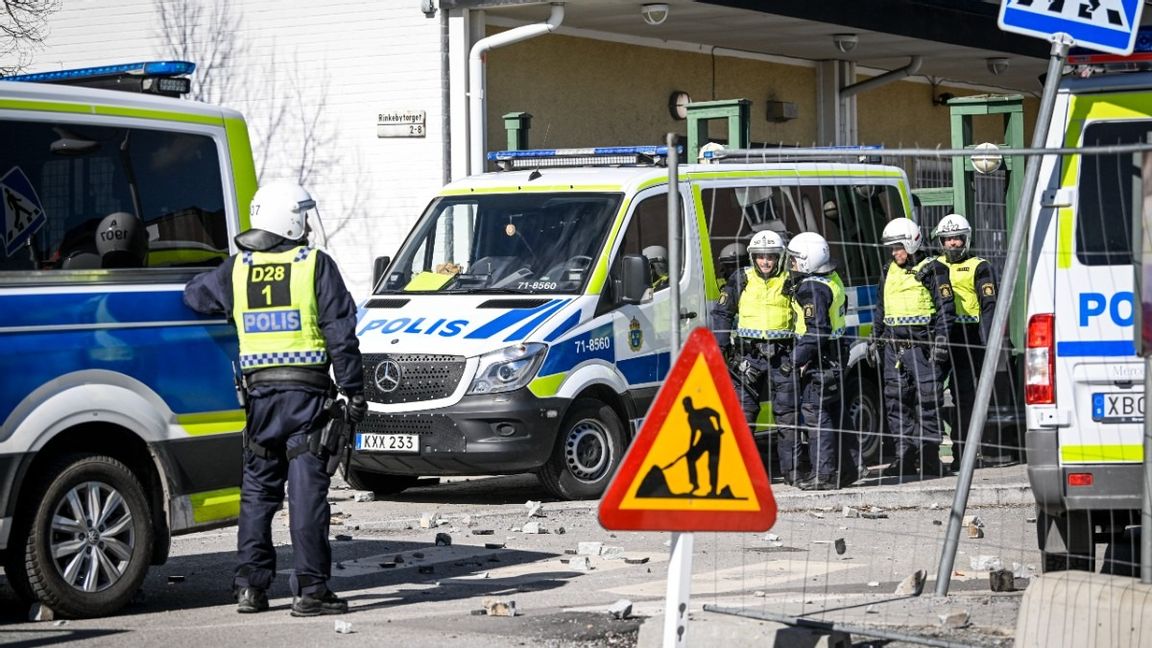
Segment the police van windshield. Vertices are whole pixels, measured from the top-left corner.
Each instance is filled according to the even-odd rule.
[[[377,293],[416,292],[458,293],[465,292],[522,293],[579,293],[591,274],[623,196],[619,194],[591,193],[521,193],[437,198],[397,256]]]

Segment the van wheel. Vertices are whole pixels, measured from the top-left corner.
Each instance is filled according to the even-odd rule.
[[[378,495],[390,495],[399,493],[415,485],[419,477],[415,476],[399,475],[366,472],[355,468],[349,468],[345,476],[347,483],[354,489],[358,490],[371,491]]]
[[[33,493],[35,503],[24,553],[31,589],[35,597],[61,615],[80,618],[105,616],[116,612],[132,599],[144,579],[152,554],[154,541],[151,511],[140,482],[126,465],[109,456],[72,455],[53,465]]]
[[[1092,525],[1089,517],[1081,511],[1066,513],[1060,516],[1049,515],[1042,510],[1038,510],[1036,523],[1038,544],[1041,551],[1041,565],[1042,573],[1071,570],[1093,572],[1095,568],[1095,544]],[[1046,549],[1058,549],[1058,551],[1046,551]],[[1057,537],[1050,537],[1053,533]]]
[[[880,389],[876,382],[857,368],[850,372],[845,389],[846,399],[842,412],[843,420],[840,428],[856,432],[859,441],[861,460],[865,465],[870,466],[881,463],[884,455],[884,444],[885,417]]]
[[[7,582],[14,592],[18,600],[23,604],[30,604],[35,600],[30,583],[23,550],[27,543],[27,530],[19,528],[19,520],[16,520],[17,528],[13,528],[8,540],[8,548],[4,556],[3,565]]]
[[[573,403],[565,417],[551,458],[538,472],[541,482],[556,497],[566,500],[596,499],[601,496],[622,460],[625,444],[624,426],[614,410],[609,406],[594,399],[582,398]]]

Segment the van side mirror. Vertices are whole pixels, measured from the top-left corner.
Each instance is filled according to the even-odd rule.
[[[621,258],[621,266],[620,277],[616,279],[618,302],[625,304],[640,304],[650,284],[650,270],[647,258],[641,255],[627,255]]]
[[[390,256],[381,256],[374,259],[373,270],[373,280],[372,284],[374,288],[379,285],[382,278],[390,263]]]

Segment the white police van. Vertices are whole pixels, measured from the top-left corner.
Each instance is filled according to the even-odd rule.
[[[6,579],[21,599],[40,601],[63,616],[86,617],[113,613],[132,599],[150,566],[166,561],[172,535],[234,523],[239,513],[242,413],[230,378],[238,342],[227,321],[204,318],[182,305],[185,281],[231,254],[232,237],[246,226],[247,210],[256,182],[246,123],[238,112],[171,97],[186,90],[192,63],[156,62],[33,75],[0,81],[0,191],[5,217],[0,258],[0,475],[0,550]]]
[[[400,492],[422,476],[495,474],[534,471],[555,496],[572,499],[598,497],[606,487],[670,367],[670,292],[651,271],[643,251],[668,244],[668,173],[662,164],[665,150],[656,146],[556,151],[515,151],[489,155],[504,170],[473,176],[447,185],[426,209],[393,260],[379,259],[374,293],[361,305],[358,334],[364,358],[370,414],[358,429],[348,477],[352,486],[383,492]],[[713,263],[724,246],[766,228],[789,233],[820,231],[830,242],[848,290],[849,335],[867,334],[883,255],[877,237],[889,218],[910,216],[911,202],[906,176],[900,168],[875,164],[770,162],[681,165],[679,186],[683,237],[679,320],[682,336],[696,326],[709,326],[710,308],[720,295]],[[850,411],[855,426],[870,430],[876,447],[882,416],[874,370],[870,377],[856,374]]]
[[[1142,200],[1141,154],[1045,156],[1030,221],[1025,376],[1027,471],[1039,509],[1036,531],[1046,570],[1093,569],[1097,543],[1108,543],[1116,561],[1105,561],[1110,570],[1120,571],[1125,565],[1115,563],[1133,555],[1131,526],[1139,524],[1143,469],[1144,367],[1135,351],[1133,326],[1139,301],[1134,292],[1132,224]],[[1072,55],[1068,63],[1094,68],[1092,77],[1063,79],[1058,92],[1048,140],[1048,147],[1085,147],[1152,142],[1152,73],[1101,73],[1092,55]],[[1152,54],[1139,51],[1120,65],[1135,69]]]

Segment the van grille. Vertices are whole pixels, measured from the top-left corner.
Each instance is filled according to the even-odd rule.
[[[462,356],[422,354],[365,354],[363,358],[364,370],[365,396],[369,401],[386,404],[408,403],[432,400],[449,397],[456,389],[464,373],[465,361]],[[398,384],[394,390],[386,392],[379,387],[377,378],[378,372],[386,385],[387,369],[379,367],[385,361],[394,362],[399,369]]]

